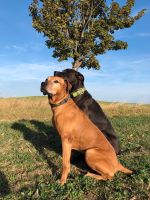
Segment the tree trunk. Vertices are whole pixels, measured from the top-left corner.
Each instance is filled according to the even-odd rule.
[[[81,59],[80,61],[78,60],[74,62],[72,68],[73,69],[77,71],[78,71],[78,69],[81,65],[83,61]]]

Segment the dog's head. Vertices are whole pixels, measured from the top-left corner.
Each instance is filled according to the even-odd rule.
[[[70,85],[69,81],[57,76],[49,76],[45,81],[41,83],[41,91],[44,95],[48,95],[48,97],[52,98],[54,96],[63,96],[68,93],[71,88],[71,83]]]
[[[76,71],[72,69],[66,69],[61,72],[57,71],[54,72],[54,76],[62,77],[63,78],[69,81],[69,82],[72,86],[72,92],[80,87],[83,87],[84,85],[84,77],[81,73]]]

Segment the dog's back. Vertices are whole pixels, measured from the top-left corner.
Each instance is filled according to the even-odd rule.
[[[92,97],[86,90],[84,93],[85,94],[80,95],[79,97],[73,98],[74,101],[78,106],[89,118],[98,128],[102,132],[112,145],[114,148],[117,154],[119,153],[120,149],[118,139],[114,130],[109,120],[108,119],[100,106]]]
[[[59,111],[55,113],[54,118],[56,127],[62,138],[67,133],[72,141],[73,149],[83,151],[92,148],[99,148],[106,151],[112,151],[114,155],[116,153],[115,152],[111,145],[106,138],[102,133],[89,119],[85,113],[81,111],[78,107],[73,101],[71,98],[68,103],[64,106],[68,105],[67,106],[66,108],[61,109],[61,115]],[[64,123],[64,119],[68,119],[69,120],[65,120],[65,125],[63,125]]]

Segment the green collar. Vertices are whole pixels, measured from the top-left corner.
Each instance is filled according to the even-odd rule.
[[[64,104],[71,98],[69,94],[66,98],[59,103],[57,104],[51,104],[50,102],[50,105],[53,109],[53,107],[57,107]]]
[[[80,88],[73,92],[71,94],[72,97],[76,97],[82,95],[86,90],[84,87],[82,88]]]

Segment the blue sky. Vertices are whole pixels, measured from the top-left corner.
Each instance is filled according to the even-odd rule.
[[[54,70],[61,70],[71,67],[71,61],[57,62],[57,59],[52,58],[52,51],[48,50],[44,43],[45,39],[42,35],[36,32],[32,27],[31,17],[29,17],[28,7],[32,0],[27,0],[23,1],[17,0],[10,1],[6,0],[2,0],[0,8],[0,97],[27,96],[43,95],[40,92],[40,84],[47,76],[52,75]],[[102,66],[99,71],[89,70],[84,69],[79,71],[84,74],[86,87],[94,97],[99,100],[121,102],[150,103],[150,24],[150,1],[146,0],[137,0],[132,14],[136,14],[141,8],[147,8],[147,11],[144,17],[135,23],[131,28],[120,31],[115,34],[117,38],[127,41],[129,46],[127,50],[115,51],[107,52],[105,55],[97,56]]]

